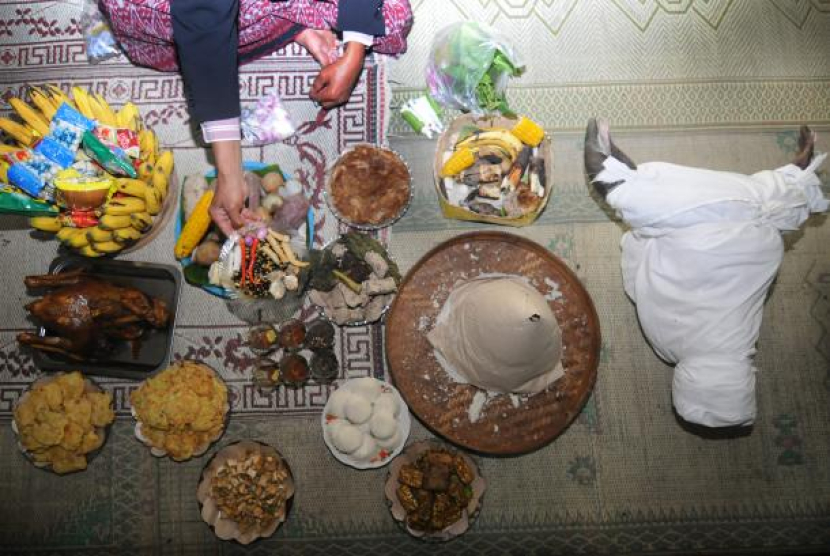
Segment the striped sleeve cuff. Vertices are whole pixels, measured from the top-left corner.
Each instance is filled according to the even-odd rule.
[[[204,122],[201,125],[202,134],[205,142],[210,143],[221,141],[237,141],[241,140],[241,133],[240,118],[237,117],[220,120],[216,120]]]

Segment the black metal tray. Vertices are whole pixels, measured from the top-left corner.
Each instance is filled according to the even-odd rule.
[[[142,380],[152,373],[167,366],[171,356],[175,325],[181,287],[181,275],[178,269],[172,266],[150,263],[103,259],[90,259],[62,255],[51,262],[48,273],[55,274],[81,268],[90,274],[107,280],[115,284],[134,287],[149,295],[164,300],[170,311],[170,322],[165,330],[148,329],[142,337],[139,352],[134,354],[130,342],[117,342],[113,350],[107,353],[106,357],[77,362],[40,350],[33,350],[33,359],[36,366],[45,371],[67,371],[80,370],[85,374]],[[49,333],[44,326],[39,329],[40,337]]]

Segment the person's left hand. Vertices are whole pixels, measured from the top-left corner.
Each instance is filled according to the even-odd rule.
[[[343,56],[335,62],[321,69],[312,86],[310,97],[324,108],[329,109],[345,104],[348,100],[362,70],[365,56],[365,46],[356,42],[349,42]]]

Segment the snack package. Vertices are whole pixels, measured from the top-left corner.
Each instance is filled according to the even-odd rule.
[[[50,202],[54,201],[54,187],[51,183],[52,179],[60,169],[59,166],[41,154],[33,151],[29,160],[12,165],[8,171],[8,180],[14,185],[32,197]]]
[[[259,146],[281,141],[293,135],[296,130],[277,93],[275,92],[260,98],[254,108],[244,108],[242,112],[241,127],[244,145]]]
[[[84,37],[88,60],[89,64],[96,64],[120,55],[121,51],[107,21],[101,13],[96,0],[84,0],[79,24],[80,30]]]
[[[95,123],[91,120],[85,117],[76,110],[64,103],[58,109],[50,123],[50,131],[49,136],[74,154],[79,150],[82,139],[83,133],[94,129]]]
[[[48,215],[55,215],[59,212],[58,208],[54,205],[41,200],[34,199],[17,188],[8,185],[0,184],[0,213],[20,214],[29,216]]]
[[[56,164],[61,168],[66,168],[73,164],[75,157],[75,151],[70,150],[60,142],[54,139],[50,135],[42,139],[35,148],[34,152],[38,153]]]
[[[102,166],[105,170],[111,174],[121,176],[127,176],[133,178],[137,177],[136,170],[125,155],[121,155],[109,148],[91,132],[88,131],[83,134],[83,150],[89,157]]]
[[[525,67],[514,49],[507,40],[487,25],[469,20],[453,24],[439,31],[435,37],[426,69],[426,80],[431,96],[443,106],[477,114],[500,112],[508,116],[513,115],[506,102],[505,92],[509,78],[521,75]]]
[[[120,128],[100,124],[93,129],[93,133],[101,142],[110,147],[117,153],[122,152],[127,156],[134,159],[138,159],[140,155],[140,144],[138,134],[130,129]]]

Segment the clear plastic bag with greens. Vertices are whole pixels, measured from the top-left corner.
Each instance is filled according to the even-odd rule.
[[[513,114],[508,107],[505,92],[509,78],[521,75],[524,70],[524,64],[511,44],[493,29],[482,23],[468,21],[455,23],[436,33],[426,70],[426,80],[431,96],[443,106],[480,114],[500,112],[508,116]]]
[[[88,62],[93,65],[120,56],[121,51],[108,23],[99,9],[97,0],[83,0],[81,8],[81,15],[79,19],[79,26],[84,38]]]

